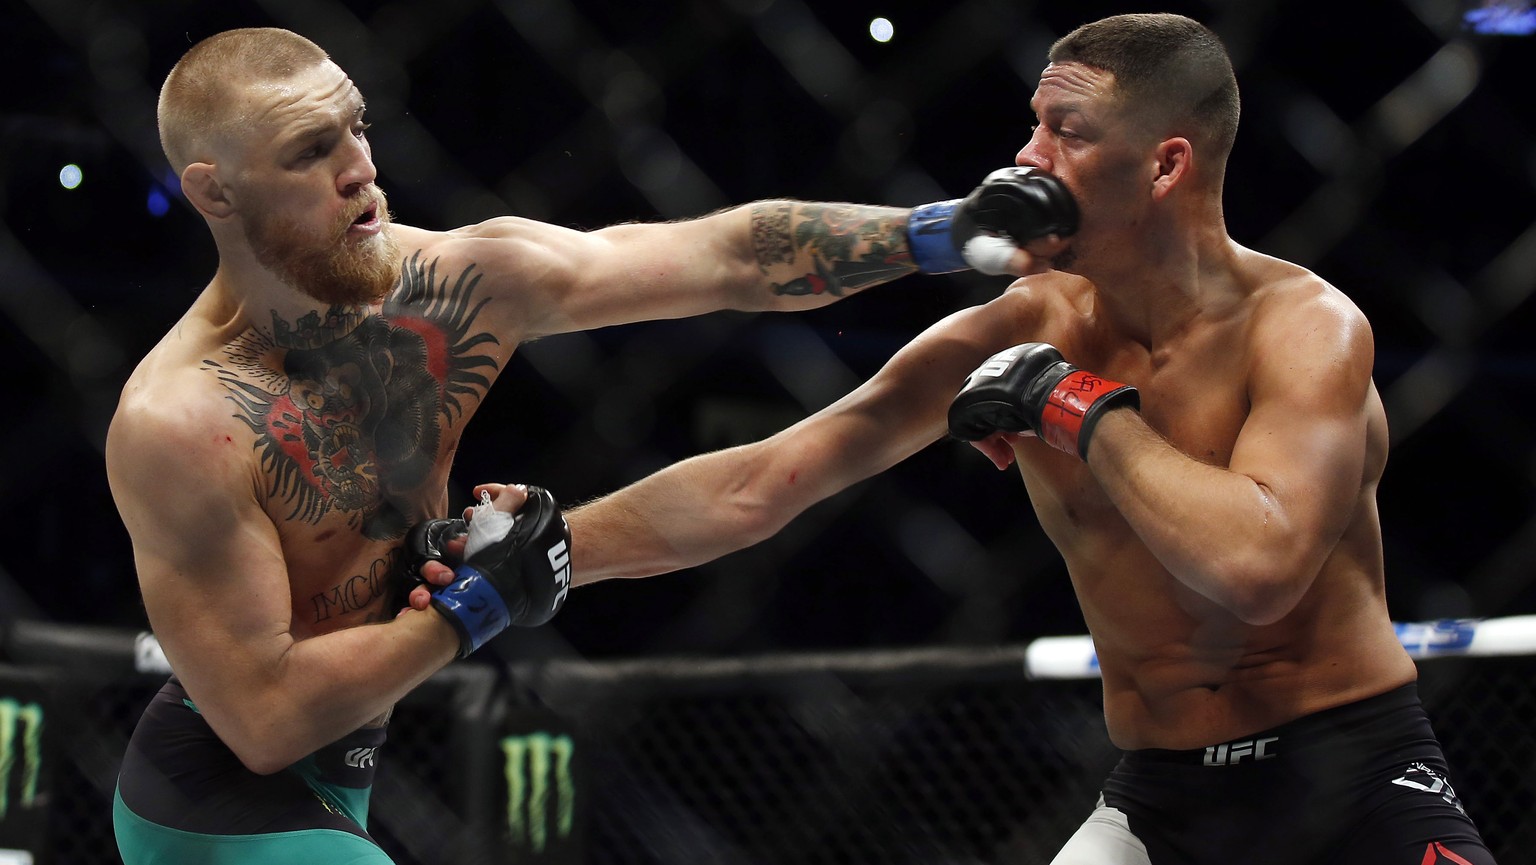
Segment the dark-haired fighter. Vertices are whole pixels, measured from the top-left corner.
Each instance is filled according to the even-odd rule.
[[[1001,298],[945,319],[915,339],[868,382],[829,408],[762,442],[692,458],[568,514],[574,545],[574,583],[651,574],[698,564],[769,536],[814,502],[885,469],[951,432],[977,443],[1002,469],[1016,461],[1040,523],[1062,554],[1099,655],[1108,731],[1126,755],[1104,785],[1102,801],[1056,859],[1056,865],[1486,865],[1494,861],[1454,794],[1443,755],[1416,695],[1416,668],[1396,639],[1386,603],[1376,492],[1389,451],[1385,415],[1372,380],[1373,342],[1368,322],[1345,295],[1305,268],[1241,247],[1226,233],[1221,202],[1224,172],[1238,120],[1238,90],[1229,58],[1215,34],[1192,20],[1173,15],[1128,15],[1086,24],[1055,44],[1032,101],[1038,123],[1016,162],[1059,176],[1081,207],[1081,228],[1050,271],[1018,280]]]

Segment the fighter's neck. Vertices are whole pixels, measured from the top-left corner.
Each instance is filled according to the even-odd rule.
[[[1152,348],[1177,338],[1194,320],[1225,315],[1243,296],[1242,280],[1236,275],[1235,246],[1224,234],[1210,242],[1194,239],[1183,245],[1166,244],[1156,249],[1144,250],[1142,256],[1123,257],[1084,274],[1093,282],[1096,290],[1095,312],[1109,327]]]
[[[263,269],[257,272],[235,271],[222,266],[199,299],[200,312],[213,327],[231,336],[254,328],[297,341],[329,340],[345,335],[368,315],[378,311],[378,305],[332,305],[304,294]]]

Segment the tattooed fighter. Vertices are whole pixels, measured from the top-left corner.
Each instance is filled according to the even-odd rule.
[[[689,221],[616,226],[587,233],[507,216],[443,233],[391,222],[365,134],[364,99],[351,79],[314,43],[284,30],[250,29],[220,33],[193,46],[168,74],[157,106],[162,145],[188,200],[206,220],[218,250],[219,267],[202,293],[128,379],[108,437],[107,465],[114,498],[131,536],[145,609],[175,674],[146,710],[125,754],[114,804],[114,824],[124,862],[388,862],[365,830],[369,788],[392,705],[426,678],[509,623],[542,622],[559,603],[549,573],[566,524],[547,493],[511,488],[494,503],[502,514],[521,508],[530,517],[469,561],[481,570],[452,588],[504,606],[494,621],[480,620],[448,589],[429,609],[396,613],[390,578],[402,570],[402,540],[412,526],[445,516],[449,470],[462,430],[519,343],[542,335],[720,310],[809,309],[918,269],[939,272],[966,267],[969,239],[985,228],[988,270],[1010,270],[1031,259],[998,236],[1025,237],[976,213],[976,196],[917,209],[777,201],[754,203]],[[989,181],[1004,198],[1038,196],[1055,178],[1017,174]]]

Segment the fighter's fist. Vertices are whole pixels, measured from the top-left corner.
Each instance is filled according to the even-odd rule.
[[[526,501],[515,515],[494,509],[488,501],[476,509],[468,523],[468,540],[462,564],[454,569],[455,581],[432,589],[431,603],[453,626],[460,636],[460,657],[467,656],[509,625],[534,626],[547,622],[563,606],[570,584],[570,531],[557,502],[547,490],[528,485]]]
[[[1017,249],[1034,240],[1052,236],[1065,239],[1078,229],[1078,210],[1074,198],[1057,177],[1038,169],[1016,166],[993,171],[966,198],[915,207],[908,221],[908,238],[915,262],[926,273],[943,273],[970,267],[992,275],[1005,273]]]
[[[1031,431],[1052,446],[1086,460],[1093,429],[1106,410],[1122,406],[1139,409],[1139,394],[1133,387],[1088,373],[1066,362],[1058,349],[1046,343],[1025,343],[997,353],[971,373],[948,409],[948,425],[952,436],[969,441],[978,441],[998,431],[1016,432]]]

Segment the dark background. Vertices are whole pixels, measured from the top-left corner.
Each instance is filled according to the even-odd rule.
[[[142,627],[129,544],[105,484],[101,442],[123,379],[211,277],[216,259],[204,223],[171,192],[154,128],[154,99],[165,72],[193,41],[229,26],[278,25],[309,35],[347,69],[369,99],[375,159],[399,221],[444,229],[508,212],[576,227],[690,216],[751,199],[781,197],[910,205],[962,195],[991,169],[1008,164],[1029,133],[1028,101],[1050,42],[1083,21],[1124,11],[1182,11],[1214,27],[1233,51],[1245,109],[1228,180],[1227,217],[1237,241],[1308,266],[1349,294],[1375,324],[1378,381],[1392,426],[1393,451],[1380,495],[1392,612],[1398,620],[1536,613],[1531,290],[1536,289],[1536,123],[1534,38],[1466,33],[1455,1],[1397,0],[1070,3],[751,0],[640,2],[525,0],[173,2],[6,0],[0,26],[0,190],[0,378],[5,406],[0,487],[0,617]],[[741,654],[763,650],[994,644],[1083,630],[1059,557],[1039,531],[1016,473],[999,473],[967,447],[947,441],[813,509],[772,540],[689,573],[583,588],[552,626],[499,638],[502,655]],[[570,502],[603,493],[690,453],[763,436],[847,392],[932,320],[994,295],[1007,281],[971,275],[911,278],[809,314],[711,316],[551,338],[521,350],[462,441],[454,503],[478,480],[539,482]],[[873,43],[867,25],[878,14],[895,22],[893,41]],[[83,185],[66,191],[56,177],[66,162],[83,168]]]

